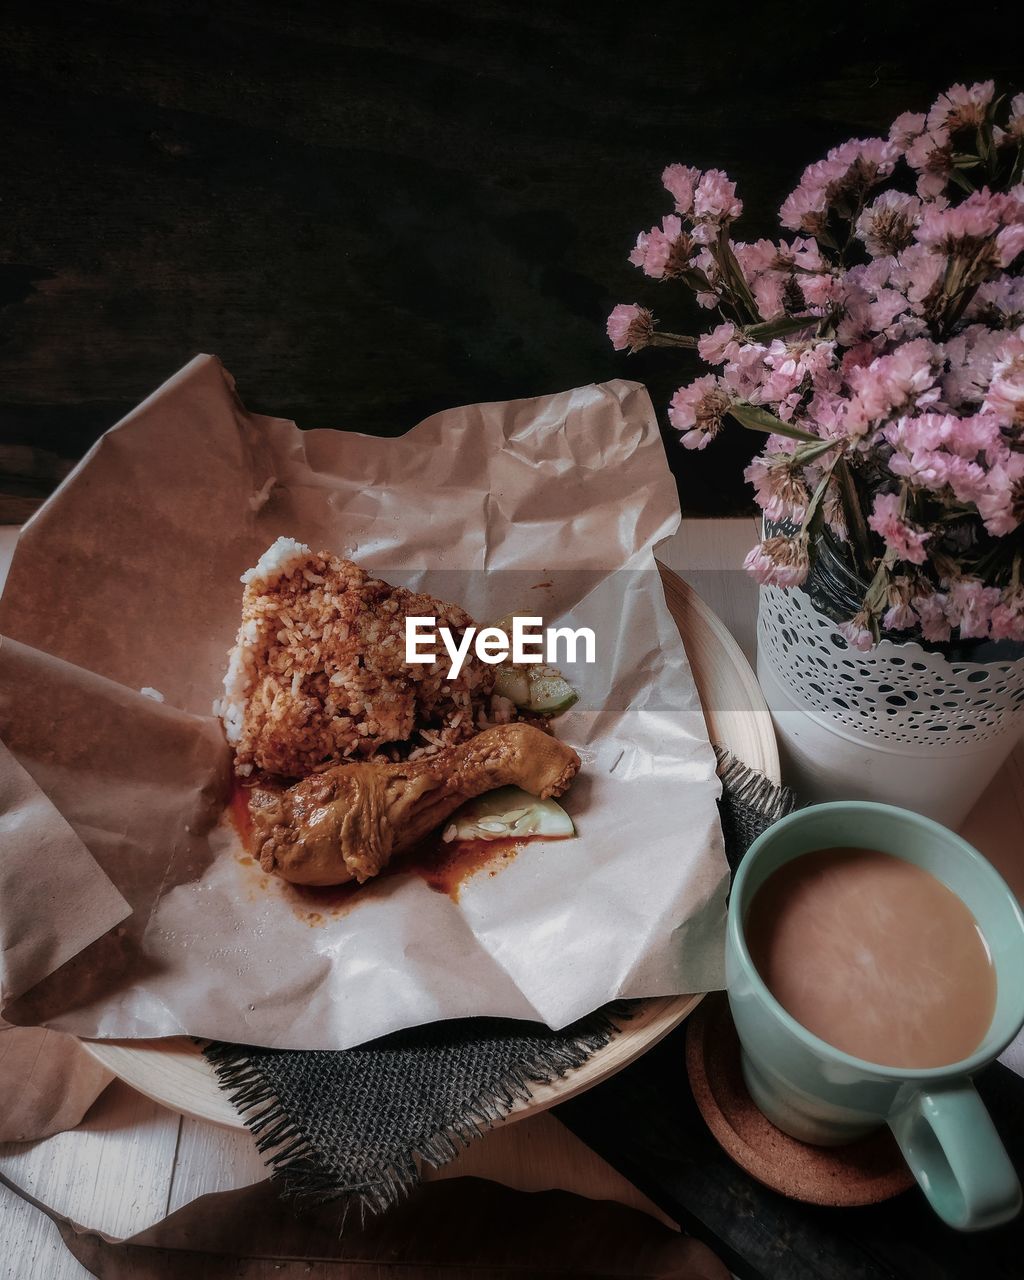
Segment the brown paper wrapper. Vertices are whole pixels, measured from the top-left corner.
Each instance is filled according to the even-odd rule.
[[[320,430],[246,413],[217,360],[199,356],[101,440],[21,533],[0,607],[0,781],[9,828],[0,863],[0,972],[7,1019],[95,1037],[153,1037],[180,1033],[278,1047],[340,1049],[405,1026],[468,1015],[522,1016],[561,1026],[613,998],[709,989],[721,984],[726,869],[715,803],[719,790],[696,690],[658,580],[652,548],[678,526],[678,504],[651,406],[643,388],[619,381],[532,400],[455,409],[435,416],[397,440]],[[242,574],[280,534],[351,557],[383,576],[463,604],[481,621],[538,600],[546,621],[595,628],[600,660],[566,669],[583,696],[557,730],[581,752],[585,768],[566,801],[580,831],[576,840],[529,847],[497,876],[474,876],[453,900],[411,875],[396,875],[342,911],[316,911],[248,864],[224,810],[231,763],[220,725],[211,715],[238,622]]]
[[[36,1028],[16,1028],[0,1022],[0,1098],[4,1099],[0,1113],[0,1142],[25,1142],[38,1140],[76,1127],[114,1076],[88,1054],[77,1039],[68,1035]]]
[[[591,1201],[565,1192],[522,1193],[474,1178],[423,1185],[389,1214],[362,1224],[343,1220],[336,1205],[300,1212],[284,1207],[269,1183],[199,1198],[147,1230],[124,1241],[114,1241],[79,1226],[11,1187],[53,1220],[70,1252],[100,1280],[154,1280],[186,1274],[200,1280],[260,1280],[267,1275],[333,1277],[339,1280],[435,1280],[440,1276],[472,1276],[476,1280],[561,1280],[565,1277],[646,1277],[650,1280],[728,1280],[729,1272],[707,1247],[675,1232],[637,1211],[615,1203]]]

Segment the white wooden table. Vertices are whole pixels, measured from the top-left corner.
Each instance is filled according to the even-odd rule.
[[[247,1133],[225,1129],[179,1116],[116,1082],[106,1090],[77,1129],[34,1143],[0,1145],[0,1169],[11,1181],[79,1223],[120,1238],[140,1231],[201,1194],[245,1186],[267,1175]],[[595,1198],[617,1200],[668,1221],[650,1201],[560,1124],[550,1112],[491,1132],[435,1177],[475,1174],[527,1191],[559,1187]],[[659,558],[689,581],[727,625],[753,662],[757,589],[741,570],[742,559],[757,535],[752,518],[722,521],[685,521],[678,535],[659,550]],[[50,1221],[0,1186],[0,1275],[6,1280],[77,1280],[90,1274],[67,1253]],[[1016,834],[1024,828],[1024,751],[1020,746],[973,815],[964,831],[1000,868],[1024,899],[1024,857],[1018,856]],[[0,571],[6,572],[14,532],[0,528]]]

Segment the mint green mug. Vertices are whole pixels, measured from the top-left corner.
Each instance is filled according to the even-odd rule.
[[[744,1078],[755,1105],[780,1129],[801,1141],[828,1146],[851,1141],[887,1122],[921,1188],[939,1217],[956,1229],[973,1230],[994,1226],[1015,1216],[1021,1208],[1021,1184],[970,1077],[1004,1051],[1024,1023],[1024,917],[1013,894],[994,868],[972,847],[949,830],[920,815],[891,806],[861,801],[844,801],[803,808],[780,821],[754,841],[738,868],[730,898],[726,952],[728,998],[741,1045]],[[969,1057],[947,1066],[923,1069],[887,1067],[850,1056],[805,1029],[776,1001],[756,971],[744,938],[744,922],[755,892],[776,869],[805,852],[842,846],[863,847],[894,855],[929,871],[960,897],[973,914],[991,951],[997,982],[996,1010],[983,1042]]]

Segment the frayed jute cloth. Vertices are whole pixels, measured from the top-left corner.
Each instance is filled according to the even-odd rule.
[[[366,1214],[386,1210],[418,1182],[420,1160],[436,1167],[454,1158],[460,1150],[530,1096],[532,1085],[549,1083],[575,1069],[607,1045],[630,1015],[632,1002],[618,1002],[556,1032],[540,1024],[501,1019],[463,1019],[407,1030],[343,1052],[268,1050],[219,1042],[207,1044],[204,1052],[265,1157],[282,1195],[307,1204],[338,1199]],[[722,750],[716,749],[723,788],[720,810],[727,857],[733,870],[754,838],[794,807],[793,795]]]

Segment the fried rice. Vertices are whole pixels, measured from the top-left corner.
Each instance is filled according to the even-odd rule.
[[[257,770],[293,778],[305,777],[344,761],[380,756],[391,759],[412,758],[470,738],[483,727],[516,718],[513,704],[493,694],[494,669],[470,651],[457,678],[449,680],[447,655],[431,665],[405,662],[405,617],[430,616],[457,636],[474,621],[461,607],[375,579],[354,563],[281,537],[243,577],[242,620],[224,680],[224,696],[215,705],[235,754],[235,772],[244,777]]]

